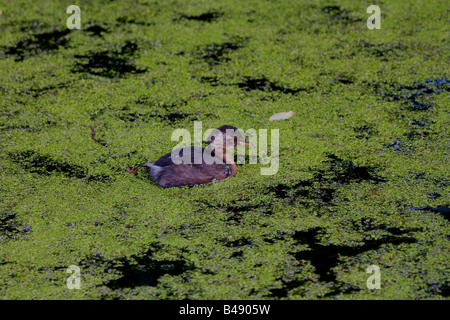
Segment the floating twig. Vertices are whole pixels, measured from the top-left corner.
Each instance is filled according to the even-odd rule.
[[[91,128],[91,138],[97,143],[103,146],[107,146],[105,142],[100,139],[97,139],[96,136],[96,132],[94,126],[89,127]]]

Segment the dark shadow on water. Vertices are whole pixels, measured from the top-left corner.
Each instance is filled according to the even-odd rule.
[[[356,48],[370,56],[378,58],[382,61],[388,61],[401,55],[406,49],[406,48],[401,41],[385,43],[380,43],[375,44],[369,43],[365,41],[360,41],[356,46]]]
[[[322,8],[322,12],[327,14],[331,19],[336,20],[341,20],[350,21],[350,18],[348,14],[348,11],[337,5],[327,5]]]
[[[328,25],[332,27],[338,24],[342,25],[349,25],[355,23],[361,23],[363,19],[360,18],[351,14],[349,10],[338,5],[327,5],[321,8],[320,13],[325,16],[325,20],[323,19],[323,23]]]
[[[170,261],[171,260],[154,261],[149,258],[141,257],[134,257],[134,261],[130,262],[128,261],[124,261],[122,266],[115,269],[123,275],[118,279],[110,281],[105,285],[113,289],[122,288],[131,288],[139,286],[157,286],[159,277],[167,274],[172,275],[181,275],[186,269],[185,262],[180,260]]]
[[[189,119],[193,121],[197,119],[192,115],[182,112],[176,111],[172,111],[174,112],[167,113],[147,112],[149,113],[131,112],[121,112],[117,114],[117,118],[123,121],[128,122],[150,122],[151,119],[158,118],[162,120],[166,121],[171,124],[177,123],[184,120]]]
[[[91,24],[90,26],[82,29],[83,31],[88,33],[89,36],[94,37],[98,37],[103,38],[103,34],[106,33],[110,33],[110,30],[107,28],[97,24]]]
[[[46,120],[41,123],[35,123],[35,126],[23,125],[17,124],[6,124],[0,127],[0,131],[16,130],[20,130],[36,132],[52,127],[56,126],[58,124],[54,121]]]
[[[336,190],[341,186],[350,183],[357,183],[365,181],[375,183],[385,182],[386,180],[375,175],[373,168],[362,166],[355,166],[352,161],[344,160],[333,154],[327,154],[327,160],[322,163],[324,168],[316,169],[312,169],[314,175],[311,179],[298,182],[291,185],[280,183],[276,185],[269,187],[269,191],[274,193],[277,198],[287,199],[292,202],[296,201],[307,206],[313,203],[320,205],[331,205]]]
[[[340,76],[339,74],[335,80],[336,81],[343,84],[353,84],[355,81],[354,77],[353,77],[350,75],[345,74],[341,74]]]
[[[16,239],[17,237],[30,232],[31,230],[31,226],[21,224],[17,219],[17,213],[13,211],[2,210],[4,211],[0,211],[0,243],[6,239],[10,240],[12,239]]]
[[[119,272],[119,278],[105,281],[105,285],[111,289],[130,288],[141,286],[157,286],[160,278],[165,275],[180,275],[186,271],[194,269],[194,265],[190,264],[183,260],[155,260],[153,257],[155,252],[162,249],[161,245],[152,242],[148,251],[127,258],[115,259],[106,259],[99,255],[93,255],[83,260],[80,264],[85,268],[99,268],[103,271],[110,272]]]
[[[304,286],[307,282],[308,281],[299,280],[295,280],[289,281],[281,280],[282,284],[281,288],[278,288],[270,289],[271,295],[271,297],[278,298],[284,298],[288,296],[289,292],[290,291],[297,288]]]
[[[42,175],[48,175],[52,173],[60,173],[68,177],[81,179],[86,177],[86,171],[83,167],[52,159],[51,157],[46,155],[42,155],[34,151],[30,150],[28,151],[18,152],[10,154],[11,159],[15,162],[19,163],[21,167],[30,172],[35,173]]]
[[[445,91],[449,91],[450,80],[445,78],[433,80],[426,80],[422,82],[417,82],[410,85],[400,85],[394,86],[394,88],[390,90],[382,88],[378,85],[373,85],[376,92],[388,101],[398,101],[406,103],[407,107],[407,110],[414,111],[426,111],[433,107],[433,104],[429,101],[427,101],[429,96],[441,93]]]
[[[364,125],[353,128],[356,134],[357,132],[356,138],[359,139],[365,139],[367,140],[374,136],[378,135],[378,131],[374,129],[374,126],[369,124],[364,124]]]
[[[302,91],[307,91],[307,89],[293,89],[278,85],[265,78],[261,78],[245,77],[242,82],[237,83],[237,86],[242,89],[249,91],[256,90],[272,92],[275,91],[281,92],[287,94],[295,94]]]
[[[224,238],[220,241],[224,246],[232,248],[236,247],[240,247],[250,245],[253,243],[248,239],[244,238],[240,238],[235,240],[229,240]]]
[[[411,206],[407,206],[408,209],[413,210],[424,211],[428,211],[441,214],[445,220],[450,221],[450,209],[448,204],[446,205],[439,205],[435,207],[432,207],[428,206],[420,208]]]
[[[20,27],[20,31],[27,32],[33,31],[35,33],[42,33],[44,30],[49,28],[48,24],[40,20],[35,19],[37,20],[32,20],[20,21],[16,22]]]
[[[410,152],[413,150],[409,147],[405,147],[407,146],[402,147],[403,143],[401,140],[396,140],[391,144],[389,144],[384,147],[391,148],[393,148],[394,151],[406,152]]]
[[[408,231],[397,230],[397,235],[392,234],[384,236],[378,239],[364,241],[363,245],[356,246],[336,245],[332,244],[326,245],[322,245],[317,237],[322,231],[320,228],[316,228],[309,230],[296,232],[293,237],[298,243],[307,244],[311,250],[302,251],[295,254],[296,260],[301,260],[310,261],[315,268],[315,272],[319,275],[321,281],[327,281],[336,282],[336,275],[330,270],[339,264],[339,258],[345,256],[352,257],[364,252],[378,249],[384,245],[397,245],[405,243],[415,243],[418,241],[411,236],[407,236]]]
[[[17,152],[8,154],[12,160],[17,163],[25,170],[32,173],[36,173],[42,175],[61,174],[69,178],[83,179],[87,182],[107,182],[112,179],[106,174],[88,174],[88,170],[80,166],[57,160],[54,159],[49,156],[40,154],[32,150]]]
[[[155,22],[149,22],[148,20],[144,21],[139,21],[132,17],[124,15],[122,15],[116,19],[116,25],[119,26],[123,26],[129,24],[133,24],[138,25],[143,27],[147,27],[155,25]]]
[[[82,55],[74,55],[81,61],[77,61],[75,66],[72,70],[72,72],[80,73],[84,73],[111,78],[118,77],[122,77],[128,74],[138,74],[146,72],[148,68],[140,68],[136,67],[132,59],[133,55],[138,51],[138,45],[132,41],[126,41],[120,49],[97,51],[99,52],[92,52]]]
[[[219,84],[219,78],[215,76],[209,76],[211,77],[206,76],[204,77],[202,77],[199,79],[201,83],[208,83],[212,86],[218,86]]]
[[[212,67],[227,60],[232,59],[226,55],[243,47],[247,41],[247,38],[236,36],[227,41],[222,43],[214,43],[206,45],[198,54],[198,57],[205,61]]]
[[[187,14],[181,15],[180,19],[192,20],[206,22],[211,22],[215,21],[222,16],[224,15],[222,14],[224,13],[212,11],[214,12],[208,12],[197,15],[185,15]]]
[[[352,161],[342,159],[337,156],[333,154],[328,154],[325,163],[328,168],[317,171],[316,177],[319,181],[330,180],[340,184],[344,184],[354,182],[371,181],[377,183],[387,181],[384,179],[379,177],[374,174],[374,169],[369,167],[363,166],[355,166]]]
[[[406,141],[402,138],[398,137],[394,140],[392,144],[385,145],[385,147],[394,149],[394,151],[407,152],[413,151],[413,146],[407,146],[405,142],[422,139],[436,134],[432,129],[434,122],[428,118],[428,111],[433,110],[434,106],[432,98],[433,95],[449,91],[450,87],[450,80],[446,78],[440,78],[433,80],[418,81],[407,85],[394,84],[384,82],[380,83],[369,83],[375,93],[385,100],[392,102],[399,102],[400,108],[396,111],[400,120],[406,116],[413,117],[408,119],[410,131],[402,135],[406,138]]]
[[[444,297],[449,297],[450,295],[450,283],[445,284],[447,285],[438,285],[438,288],[439,294],[443,296]]]
[[[67,46],[69,40],[67,36],[71,30],[66,28],[61,30],[59,29],[47,32],[34,34],[29,37],[22,40],[17,43],[13,46],[2,47],[6,57],[13,57],[17,61],[22,61],[26,58],[37,55],[46,54],[50,52],[55,51],[59,49],[59,47],[63,47]]]
[[[71,82],[67,81],[65,82],[61,82],[57,84],[48,85],[43,87],[26,89],[23,92],[30,95],[35,98],[43,95],[50,92],[56,92],[56,89],[60,89],[67,88],[69,83]]]

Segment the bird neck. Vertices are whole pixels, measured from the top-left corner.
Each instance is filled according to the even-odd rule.
[[[237,167],[232,156],[226,152],[226,148],[217,148],[216,147],[215,152],[216,157],[223,159],[224,162],[230,166],[231,172],[231,176],[232,176],[236,175],[237,171]]]

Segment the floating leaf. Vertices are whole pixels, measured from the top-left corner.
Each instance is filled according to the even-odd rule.
[[[272,115],[269,119],[269,121],[280,120],[284,120],[288,119],[296,113],[294,111],[290,111],[288,112],[283,112]]]

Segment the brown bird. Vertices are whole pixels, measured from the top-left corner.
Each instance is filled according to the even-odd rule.
[[[148,168],[149,174],[151,179],[163,187],[179,187],[201,185],[223,180],[233,176],[237,173],[237,168],[232,156],[227,153],[227,146],[234,148],[238,145],[244,145],[248,146],[253,145],[245,139],[239,131],[233,126],[226,125],[214,130],[208,141],[208,147],[204,148],[191,146],[177,149],[163,156],[153,163],[147,163],[140,165]],[[188,157],[190,151],[190,161],[179,163],[184,156]],[[201,154],[201,163],[194,158]],[[173,159],[172,154],[179,155],[180,159]]]

